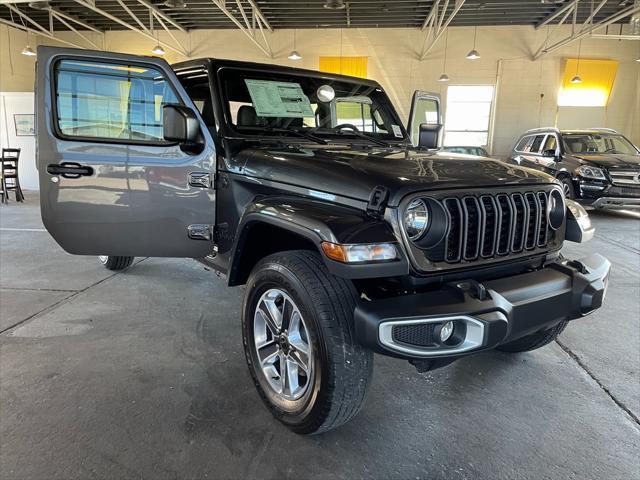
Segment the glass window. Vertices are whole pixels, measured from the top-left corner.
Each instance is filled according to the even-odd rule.
[[[450,85],[447,90],[447,100],[444,146],[458,145],[483,146],[488,144],[490,119],[494,90],[494,86],[466,86]]]
[[[542,152],[546,151],[551,150],[555,151],[557,146],[557,141],[555,135],[551,135],[553,134],[547,136]]]
[[[527,146],[533,137],[531,136],[524,136],[519,142],[515,148],[516,151],[520,152],[524,152]]]
[[[382,89],[365,81],[334,79],[318,76],[299,75],[295,73],[223,68],[219,74],[220,83],[227,119],[237,133],[264,137],[281,136],[301,138],[299,134],[307,132],[317,137],[332,141],[353,140],[366,141],[358,132],[387,141],[402,141],[406,139],[399,119],[388,98]],[[357,133],[347,129],[339,130],[334,127],[348,123],[358,129]]]
[[[164,142],[162,119],[164,105],[179,103],[175,93],[159,71],[148,67],[77,60],[61,60],[56,67],[56,99],[58,128],[63,135],[74,137],[128,140],[148,142]]]
[[[543,142],[545,138],[545,135],[536,135],[528,150],[531,153],[540,153],[540,149]]]
[[[613,153],[635,155],[639,155],[639,153],[633,145],[624,136],[617,134],[563,134],[566,149],[572,153]]]

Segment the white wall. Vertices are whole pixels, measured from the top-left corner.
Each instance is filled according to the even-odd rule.
[[[33,92],[0,92],[0,148],[4,147],[9,148],[21,148],[19,164],[19,179],[23,189],[38,189],[38,173],[35,162],[35,136],[20,136],[16,135],[14,119],[14,114],[34,114],[34,96]]]
[[[473,45],[473,27],[453,27],[448,30],[447,69],[452,84],[497,84],[493,138],[493,154],[506,155],[517,136],[525,129],[541,126],[596,126],[614,128],[628,135],[636,144],[640,144],[640,63],[634,61],[640,52],[640,41],[618,41],[584,38],[581,46],[582,58],[613,59],[620,62],[616,79],[607,109],[598,111],[586,108],[577,112],[558,111],[557,96],[565,58],[577,56],[577,42],[533,62],[531,56],[546,39],[547,29],[536,30],[529,26],[510,27],[479,27],[477,35],[477,47],[483,58],[471,62],[463,58]],[[401,115],[406,118],[412,93],[416,89],[446,93],[446,86],[436,81],[443,70],[444,42],[439,42],[424,62],[418,59],[426,34],[418,29],[334,29],[297,30],[296,48],[304,57],[298,62],[288,60],[287,55],[292,48],[293,30],[278,30],[268,35],[274,54],[274,59],[267,58],[239,30],[195,30],[187,34],[176,32],[176,36],[190,52],[191,58],[210,56],[296,66],[313,69],[318,69],[318,57],[322,55],[360,55],[369,57],[369,77],[379,81],[390,96]],[[31,90],[34,81],[33,68],[34,60],[19,54],[26,41],[26,34],[0,25],[0,91]],[[91,38],[108,50],[148,55],[154,43],[131,31],[116,31],[102,35],[90,33]],[[182,56],[169,51],[166,56],[169,62],[184,60]],[[567,34],[567,29],[561,27],[556,32],[550,43]],[[66,34],[65,38],[78,42],[83,41],[73,34]],[[162,32],[161,39],[171,40]],[[581,125],[571,124],[579,120]]]

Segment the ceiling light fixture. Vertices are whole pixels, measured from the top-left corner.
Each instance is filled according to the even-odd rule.
[[[576,72],[575,76],[569,81],[573,84],[579,84],[583,81],[579,74],[579,69],[581,53],[581,39],[579,42],[578,53],[578,55],[576,68]]]
[[[166,52],[160,44],[155,45],[151,51],[151,52],[156,55],[165,55]]]
[[[23,49],[21,52],[22,55],[29,56],[36,56],[36,52],[27,44]]]
[[[156,45],[152,48],[151,52],[155,55],[162,56],[166,53],[164,49],[161,45],[157,33],[154,29],[154,19],[152,11],[150,9],[149,14],[149,21],[151,33],[156,39]]]
[[[446,72],[447,51],[448,39],[448,28],[445,32],[445,36],[444,55],[443,68],[443,72]],[[438,80],[440,82],[447,82],[449,81],[449,77],[446,73],[442,73]]]
[[[474,37],[473,48],[466,56],[467,59],[472,60],[480,59],[481,58],[479,53],[476,49],[477,30],[477,26],[475,27],[474,28]]]
[[[167,0],[162,4],[168,8],[178,9],[179,8],[186,8],[187,6],[186,1],[182,0]]]
[[[296,61],[302,59],[302,57],[298,51],[296,49],[296,31],[294,28],[293,35],[293,49],[290,53],[288,57],[289,60],[293,60]]]
[[[325,5],[324,3],[324,8],[332,10],[336,10],[343,9],[346,7],[344,0],[326,0]]]

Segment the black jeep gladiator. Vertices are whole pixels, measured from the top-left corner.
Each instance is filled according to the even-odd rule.
[[[566,260],[559,254],[564,241],[586,241],[594,232],[581,206],[566,200],[561,186],[547,174],[495,161],[438,152],[439,100],[421,91],[414,96],[409,127],[405,128],[382,87],[374,81],[290,68],[225,60],[201,59],[170,66],[163,59],[95,51],[39,47],[37,67],[37,147],[43,224],[66,252],[82,255],[99,255],[109,269],[129,267],[134,256],[192,257],[226,276],[229,286],[246,285],[242,314],[242,333],[247,362],[258,392],[273,415],[297,433],[323,433],[350,420],[361,408],[372,374],[374,352],[410,361],[421,371],[441,367],[461,357],[494,348],[509,352],[531,350],[549,343],[572,321],[600,308],[607,286],[610,263],[599,254],[579,260]]]

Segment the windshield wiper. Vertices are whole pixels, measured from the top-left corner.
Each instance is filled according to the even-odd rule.
[[[349,128],[348,132],[345,132],[341,129],[334,131],[339,135],[353,135],[370,141],[380,146],[387,147],[391,147],[391,144],[382,140],[376,138],[364,132],[359,131],[352,128]]]
[[[312,141],[319,144],[327,145],[329,143],[327,141],[310,133],[304,131],[299,129],[287,128],[282,127],[262,126],[242,126],[241,129],[261,131],[272,133],[291,133],[298,136]]]

